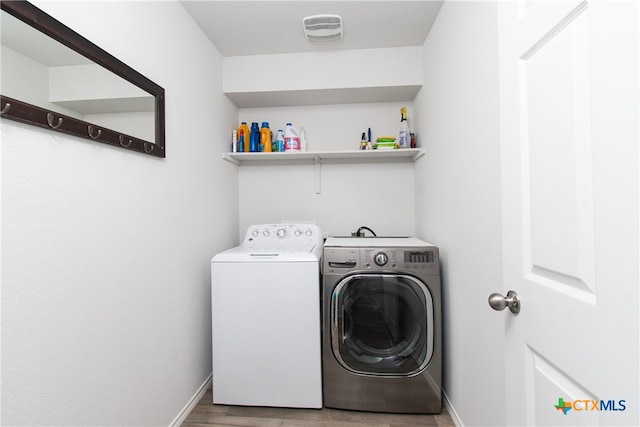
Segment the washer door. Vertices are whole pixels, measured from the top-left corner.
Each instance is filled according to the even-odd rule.
[[[348,370],[362,375],[405,376],[415,375],[427,367],[433,353],[434,312],[432,296],[425,284],[412,276],[392,274],[357,274],[343,278],[336,286],[331,297],[331,332],[333,353],[341,365]]]

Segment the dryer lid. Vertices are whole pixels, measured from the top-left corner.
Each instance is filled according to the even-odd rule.
[[[396,247],[402,248],[413,247],[434,247],[436,246],[415,237],[328,237],[323,245],[326,247]]]

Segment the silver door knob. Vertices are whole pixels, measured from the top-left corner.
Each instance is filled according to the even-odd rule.
[[[498,293],[494,293],[490,295],[488,300],[489,304],[493,309],[497,311],[501,311],[508,307],[513,314],[518,314],[520,310],[520,301],[517,293],[513,290],[509,290],[506,297]]]

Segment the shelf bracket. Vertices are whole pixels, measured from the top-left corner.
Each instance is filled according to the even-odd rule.
[[[314,156],[315,178],[315,194],[321,194],[321,168],[320,157],[318,156]]]
[[[424,149],[421,149],[414,155],[412,160],[415,162],[416,161],[425,155],[425,153]]]
[[[227,153],[223,153],[222,155],[223,159],[228,161],[238,166],[240,165],[240,162],[236,159],[232,157]]]

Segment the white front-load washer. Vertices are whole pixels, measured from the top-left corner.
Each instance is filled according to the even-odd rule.
[[[263,224],[250,226],[241,245],[215,255],[211,261],[212,331],[212,384],[214,404],[311,408],[322,408],[320,263],[323,243],[322,232],[316,224]]]

